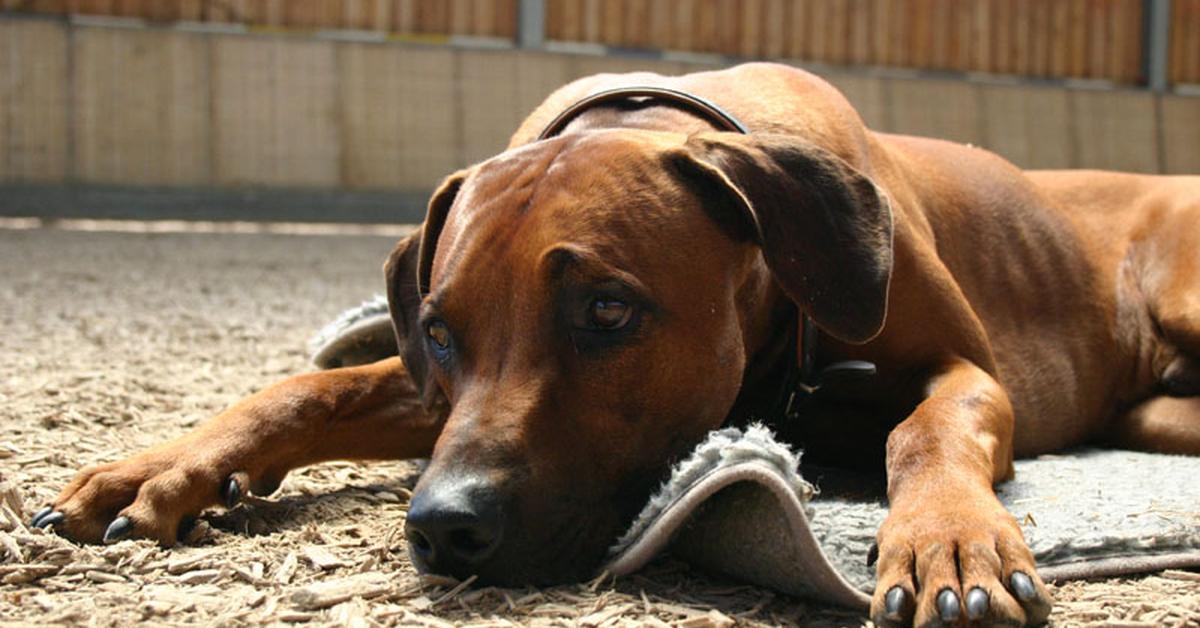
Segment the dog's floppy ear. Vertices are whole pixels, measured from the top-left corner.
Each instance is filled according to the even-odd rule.
[[[430,375],[428,351],[419,320],[419,310],[422,300],[429,290],[430,274],[435,248],[447,215],[467,172],[460,171],[447,178],[432,196],[424,223],[420,228],[399,242],[384,265],[389,307],[401,358],[416,385],[426,409],[432,408],[442,398],[436,382]]]
[[[733,221],[738,230],[760,243],[765,261],[786,294],[826,332],[845,342],[864,343],[878,335],[884,323],[893,257],[893,228],[891,211],[886,197],[870,179],[830,152],[797,137],[769,134],[704,133],[691,137],[683,147],[668,154],[669,161],[700,196],[722,222]]]

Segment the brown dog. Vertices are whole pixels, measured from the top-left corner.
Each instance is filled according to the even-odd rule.
[[[891,512],[878,534],[878,585],[871,612],[877,623],[1036,623],[1046,618],[1050,603],[1018,527],[991,489],[1012,474],[1012,459],[1106,436],[1121,446],[1200,454],[1200,396],[1200,331],[1200,179],[1079,172],[1023,173],[988,151],[947,142],[869,132],[844,98],[823,80],[790,67],[756,64],[675,78],[644,74],[587,77],[555,92],[517,131],[507,152],[448,178],[433,197],[423,229],[398,244],[385,269],[402,359],[297,376],[239,403],[191,434],[131,458],[83,471],[35,521],[86,542],[137,534],[173,544],[180,519],[246,492],[271,493],[289,470],[322,460],[432,457],[410,504],[408,534],[414,558],[423,568],[504,583],[539,583],[586,577],[674,460],[723,423],[779,415],[778,401],[801,353],[815,356],[817,366],[855,358],[879,365],[873,380],[831,383],[805,402],[797,426],[779,426],[815,455],[886,464]],[[554,138],[533,141],[556,114],[598,89],[637,84],[671,87],[712,100],[750,127],[750,136],[718,131],[712,119],[660,98],[634,99],[585,109]],[[810,317],[821,333],[797,349],[801,316]]]

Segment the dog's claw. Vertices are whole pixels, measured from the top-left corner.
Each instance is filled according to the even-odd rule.
[[[62,513],[57,511],[53,511],[43,516],[36,522],[35,527],[44,529],[50,526],[61,524],[65,519],[65,515]]]
[[[225,507],[230,509],[234,507],[241,501],[242,493],[241,487],[236,477],[230,477],[227,481],[223,491]]]
[[[112,543],[117,541],[128,535],[134,529],[134,525],[131,519],[125,516],[120,516],[112,521],[105,531],[103,538],[103,543]]]
[[[53,506],[46,506],[35,513],[32,517],[29,524],[33,527],[38,527],[39,521],[44,517],[49,514],[53,511]]]
[[[1014,570],[1009,579],[1009,584],[1011,590],[1024,609],[1030,624],[1040,624],[1045,622],[1051,611],[1052,603],[1047,592],[1040,590],[1039,583],[1026,573]]]
[[[866,562],[867,567],[873,567],[876,563],[878,559],[879,555],[879,549],[877,543],[872,543],[868,551]]]
[[[1021,602],[1028,602],[1032,600],[1036,597],[1037,593],[1033,583],[1030,577],[1023,572],[1013,572],[1010,578],[1010,586],[1012,590]]]
[[[949,589],[944,589],[938,595],[936,600],[940,618],[945,622],[954,622],[958,620],[961,611],[959,599],[956,593]]]
[[[902,612],[906,599],[906,594],[904,589],[899,586],[895,586],[886,593],[884,609],[887,620],[899,622],[903,620]]]
[[[980,620],[987,614],[990,604],[990,598],[987,592],[978,586],[969,591],[966,597],[966,604],[967,616],[969,620],[974,621]]]

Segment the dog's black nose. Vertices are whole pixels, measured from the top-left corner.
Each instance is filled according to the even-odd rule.
[[[476,573],[476,568],[491,557],[501,542],[503,525],[498,497],[482,486],[456,486],[418,491],[414,496],[408,512],[405,531],[412,555],[419,568],[433,572],[463,578]]]

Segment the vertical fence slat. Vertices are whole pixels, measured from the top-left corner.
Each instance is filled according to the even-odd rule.
[[[708,52],[748,58],[792,58],[834,64],[857,64],[1017,74],[1042,77],[1107,79],[1122,84],[1143,83],[1142,0],[546,0],[545,36],[553,40],[603,43],[620,47]],[[77,12],[135,16],[162,23],[182,19],[297,28],[305,30],[346,28],[411,33],[515,38],[519,0],[178,0],[0,0],[0,6],[35,12]],[[1171,0],[1170,82],[1200,83],[1200,0]]]
[[[68,134],[68,92],[67,33],[64,24],[45,21],[2,21],[0,25],[0,180],[64,182],[69,174]]]

